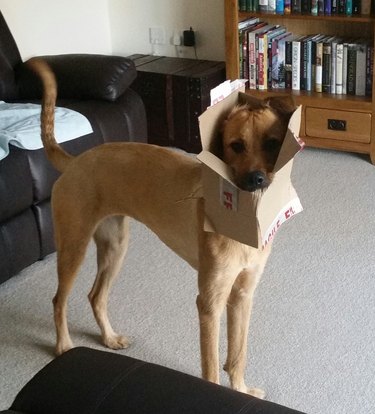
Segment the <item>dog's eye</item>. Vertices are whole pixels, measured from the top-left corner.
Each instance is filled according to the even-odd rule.
[[[238,154],[244,152],[245,150],[245,146],[243,141],[241,140],[237,141],[235,141],[230,144],[231,149],[236,153]]]
[[[264,151],[269,152],[274,152],[280,149],[281,145],[281,143],[278,139],[274,138],[270,138],[266,140],[263,143],[262,147]]]

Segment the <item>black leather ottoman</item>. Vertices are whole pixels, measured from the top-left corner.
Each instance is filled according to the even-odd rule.
[[[29,383],[20,391],[10,409],[1,413],[26,414],[125,414],[129,413],[168,414],[172,413],[185,414],[247,414],[251,413],[264,414],[278,413],[283,414],[296,414],[300,412],[269,402],[258,399],[177,371],[110,352],[104,352],[81,347],[75,348],[52,361],[31,379]]]

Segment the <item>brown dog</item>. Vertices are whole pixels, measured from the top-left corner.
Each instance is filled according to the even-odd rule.
[[[203,230],[204,201],[199,195],[201,184],[201,165],[197,160],[158,146],[134,143],[114,143],[102,145],[88,151],[75,158],[66,153],[56,142],[54,136],[54,112],[56,97],[56,83],[50,68],[41,60],[31,60],[31,66],[43,80],[44,90],[41,121],[43,143],[49,159],[56,168],[63,173],[53,188],[52,201],[58,268],[58,289],[53,301],[57,340],[56,353],[61,354],[73,346],[67,326],[67,300],[90,239],[93,237],[97,245],[98,271],[89,299],[105,345],[112,349],[126,348],[129,343],[126,337],[118,334],[112,329],[107,313],[107,300],[112,283],[120,268],[127,249],[129,217],[139,220],[156,233],[161,240],[198,271],[198,287],[197,307],[199,313],[202,374],[205,379],[219,384],[219,363],[218,350],[220,317],[226,305],[228,320],[228,354],[225,366],[233,388],[260,397],[265,395],[260,389],[247,389],[244,379],[247,345],[247,335],[253,295],[270,252],[270,244],[263,250],[250,247],[216,233],[208,233]],[[234,109],[225,123],[222,142],[223,158],[233,169],[236,182],[242,189],[253,191],[266,188],[272,180],[272,170],[287,129],[289,119],[295,108],[291,99],[287,97],[256,101],[254,108],[242,107]]]

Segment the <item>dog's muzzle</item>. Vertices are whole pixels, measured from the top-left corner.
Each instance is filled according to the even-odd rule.
[[[263,189],[269,186],[270,182],[266,175],[266,174],[261,171],[254,171],[245,175],[242,180],[241,183],[240,187],[244,190],[246,191],[253,192],[260,189]]]

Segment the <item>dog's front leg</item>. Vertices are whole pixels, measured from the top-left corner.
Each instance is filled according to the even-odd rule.
[[[199,293],[197,300],[197,306],[199,315],[200,329],[201,362],[202,366],[202,377],[211,382],[219,384],[220,380],[219,375],[219,362],[218,349],[219,339],[220,319],[229,296],[234,278],[217,271],[207,270],[200,270],[198,275]]]
[[[238,276],[234,284],[228,301],[227,310],[228,338],[228,357],[224,369],[228,372],[230,379],[232,388],[237,390],[260,398],[264,398],[265,394],[263,390],[255,388],[248,388],[244,381],[244,373],[246,364],[247,352],[247,341],[249,324],[253,300],[253,295],[261,275],[260,271],[255,272],[245,269]]]

